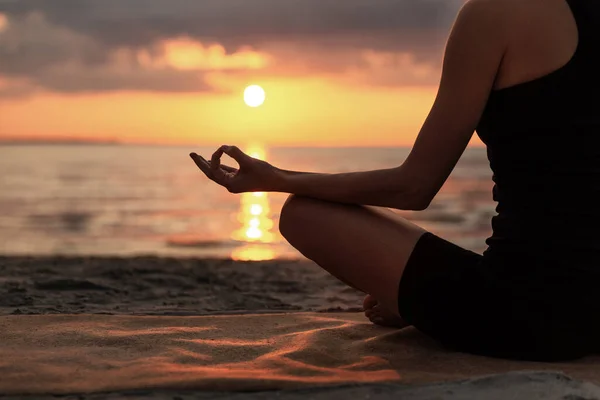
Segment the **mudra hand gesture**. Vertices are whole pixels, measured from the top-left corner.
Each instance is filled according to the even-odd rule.
[[[201,171],[210,179],[216,183],[224,187],[231,193],[238,193],[264,191],[270,191],[274,190],[277,180],[277,173],[278,169],[266,162],[252,157],[246,154],[236,146],[229,146],[223,145],[213,154],[210,161],[195,153],[189,155]],[[221,164],[221,158],[224,153],[232,158],[239,164],[239,168],[236,168]]]

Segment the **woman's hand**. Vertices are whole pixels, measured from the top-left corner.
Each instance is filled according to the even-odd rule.
[[[226,188],[229,192],[234,193],[254,192],[263,191],[275,191],[278,179],[277,168],[264,161],[253,158],[243,152],[238,148],[234,146],[221,146],[212,156],[210,162],[193,152],[189,155],[201,171],[210,179],[216,183]],[[223,154],[227,154],[239,164],[239,169],[221,164],[220,160]]]

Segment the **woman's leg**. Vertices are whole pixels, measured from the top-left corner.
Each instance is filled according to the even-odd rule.
[[[406,264],[417,242],[425,230],[407,221],[392,211],[382,208],[342,204],[295,196],[290,196],[282,210],[280,220],[280,232],[297,250],[336,277],[349,285],[370,295],[365,300],[365,307],[372,315],[367,314],[374,323],[382,317],[386,318],[390,314],[398,318],[398,287]],[[383,308],[380,313],[377,307]]]

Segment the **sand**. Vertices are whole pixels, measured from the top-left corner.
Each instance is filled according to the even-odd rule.
[[[45,258],[23,257],[0,257],[0,314],[93,313],[116,314],[177,315],[204,315],[212,313],[294,311],[360,311],[363,295],[338,281],[312,263],[299,261],[255,262],[236,262],[227,260],[177,259],[150,257],[118,258],[77,257],[51,257]]]
[[[115,259],[87,258],[0,258],[0,355],[0,394],[16,397],[30,395],[48,399],[55,395],[70,395],[74,398],[173,398],[292,399],[400,398],[409,399],[507,399],[600,399],[600,358],[590,357],[577,362],[552,364],[507,361],[450,352],[412,328],[397,330],[371,325],[356,309],[362,297],[307,262],[236,263],[230,261],[145,258]]]

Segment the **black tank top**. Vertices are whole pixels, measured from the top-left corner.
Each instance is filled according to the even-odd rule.
[[[556,265],[600,277],[600,0],[567,0],[576,21],[579,35],[577,49],[566,65],[543,77],[503,89],[492,91],[477,129],[478,135],[486,145],[494,182],[493,197],[497,203],[496,214],[492,219],[493,235],[487,240],[488,248],[484,254],[484,260],[498,261],[509,264],[525,258],[539,265]]]

